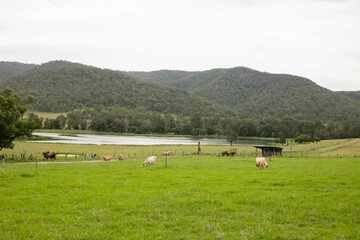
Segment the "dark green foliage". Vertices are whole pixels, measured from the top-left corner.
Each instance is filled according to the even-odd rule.
[[[313,137],[307,134],[299,134],[299,135],[295,137],[294,141],[297,143],[304,143],[319,142],[321,139],[318,137]]]
[[[34,96],[36,100],[34,108],[40,111],[53,112],[61,112],[89,107],[99,108],[113,106],[117,106],[129,108],[142,108],[146,111],[151,111],[189,115],[196,111],[201,111],[208,115],[218,112],[225,114],[231,114],[230,110],[210,103],[196,96],[190,94],[183,90],[177,90],[137,80],[123,73],[65,62],[52,62],[43,65],[22,76],[15,77],[5,83],[13,88],[22,96],[30,94]]]
[[[33,121],[35,124],[37,129],[40,128],[44,127],[43,126],[43,119],[41,118],[37,115],[33,113],[30,113],[28,117],[28,120]]]
[[[30,136],[33,130],[37,128],[38,126],[37,122],[32,120],[22,119],[27,109],[23,104],[19,97],[14,93],[12,89],[8,88],[4,88],[0,93],[0,151],[4,148],[13,148],[14,145],[13,142],[17,137],[24,136]]]
[[[69,125],[71,120],[71,115],[70,113],[68,118],[63,115],[60,115],[54,119],[51,119],[47,118],[44,120],[43,127],[45,129],[65,129],[67,125],[68,120],[69,118]]]
[[[229,141],[231,145],[234,144],[232,143],[238,139],[238,135],[236,131],[231,131],[229,132],[228,132],[226,137],[227,141]]]
[[[216,69],[200,72],[185,72],[182,78],[170,75],[168,81],[162,79],[164,72],[160,71],[140,74],[134,74],[133,76],[173,87],[184,89],[196,95],[200,96],[224,106],[230,107],[242,116],[251,118],[261,116],[282,118],[289,117],[312,120],[316,119],[340,121],[349,120],[355,120],[360,118],[360,103],[350,99],[344,95],[329,90],[321,87],[309,80],[301,77],[283,74],[272,74],[241,67],[227,69]]]
[[[300,134],[304,134],[323,139],[360,137],[360,103],[342,93],[334,92],[321,87],[307,79],[295,76],[280,74],[271,74],[240,67],[229,69],[216,69],[200,72],[173,71],[167,70],[152,72],[123,72],[107,70],[64,61],[54,61],[23,71],[19,71],[10,79],[0,82],[0,87],[9,85],[23,98],[30,94],[35,97],[28,101],[33,110],[49,112],[67,112],[67,115],[56,119],[37,119],[32,115],[33,120],[45,128],[64,129],[87,129],[126,133],[169,133],[193,135],[220,135],[227,136],[231,135],[255,137],[256,136],[278,138],[282,144],[289,138],[294,138]]]
[[[189,115],[198,110],[207,115],[222,114],[229,115],[232,111],[239,114],[242,118],[267,117],[283,118],[290,117],[303,120],[312,120],[317,119],[324,120],[343,121],[360,119],[360,104],[357,100],[358,93],[349,94],[334,92],[319,86],[305,78],[283,74],[272,74],[241,67],[226,69],[215,69],[207,71],[197,72],[176,71],[166,70],[150,72],[122,72],[101,69],[64,61],[55,61],[38,66],[25,74],[11,79],[1,85],[8,85],[17,91],[21,97],[30,94],[36,97],[35,109],[41,111],[60,112],[87,107],[102,107],[117,106],[131,108],[143,107],[145,111],[151,111]],[[144,80],[142,81],[136,80],[129,75]],[[351,99],[345,95],[352,95]]]
[[[167,85],[169,85],[170,82],[174,82],[189,76],[190,75],[194,73],[185,71],[168,70],[159,70],[161,71],[143,72],[124,72],[127,74],[136,78],[144,80],[148,82],[161,83]]]
[[[339,93],[341,95],[346,96],[358,102],[360,102],[360,91],[340,91],[336,93]]]
[[[36,67],[38,65],[30,64],[26,64],[15,62],[8,62],[0,61],[0,81],[22,74]]]

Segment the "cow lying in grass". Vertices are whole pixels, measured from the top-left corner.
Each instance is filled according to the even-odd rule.
[[[256,157],[256,167],[260,168],[258,169],[268,168],[269,165],[268,164],[265,158],[263,157]]]
[[[149,156],[151,157],[147,157],[143,163],[143,164],[141,165],[146,166],[154,165],[157,159],[157,157],[155,156]]]
[[[102,159],[105,161],[110,161],[112,157],[110,156],[102,156]]]

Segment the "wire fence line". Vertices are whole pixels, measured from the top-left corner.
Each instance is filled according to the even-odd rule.
[[[98,160],[103,158],[100,154],[94,157],[87,153],[78,154],[72,153],[56,153],[56,159],[47,160],[42,154],[36,153],[32,154],[24,153],[17,154],[11,153],[0,154],[0,161],[11,162],[43,161],[54,161],[61,160],[70,161],[93,160]],[[194,155],[205,156],[230,157],[254,157],[260,154],[255,151],[239,151],[233,156],[222,156],[220,152],[201,152],[200,154],[197,152],[175,151],[171,152],[170,156],[187,156]],[[334,157],[338,158],[347,157],[352,157],[356,158],[360,157],[360,154],[355,154],[351,156],[342,155],[342,154],[329,155],[317,153],[309,152],[285,152],[280,156],[276,156],[277,157],[297,158],[298,157]],[[153,151],[149,152],[117,153],[109,154],[113,160],[119,159],[122,154],[122,160],[141,158],[145,158],[149,156],[163,156],[162,152]],[[266,156],[270,158],[276,157],[274,156]]]
[[[91,156],[91,153],[84,153],[80,154],[70,153],[56,153],[56,159],[51,160],[47,160],[42,154],[36,153],[32,154],[24,153],[18,154],[10,153],[10,154],[6,153],[0,155],[0,160],[4,159],[6,161],[44,161],[67,160],[92,160],[101,159],[102,155]],[[119,155],[123,155],[123,159],[128,159],[144,157],[153,156],[163,156],[162,152],[153,151],[151,152],[144,152],[122,153],[118,153],[108,154],[114,159],[119,158]],[[170,156],[191,156],[189,155],[197,156],[195,155],[204,156],[209,156],[228,157],[226,156],[222,156],[220,152],[200,152],[202,153],[195,152],[179,151],[171,152]],[[250,157],[256,155],[256,151],[238,151],[234,156]]]

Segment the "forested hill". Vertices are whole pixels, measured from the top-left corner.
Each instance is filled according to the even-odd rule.
[[[190,76],[190,75],[195,74],[197,73],[195,72],[180,71],[174,70],[158,70],[160,71],[144,72],[138,72],[134,71],[124,72],[125,73],[136,78],[141,79],[148,82],[152,82],[171,86],[173,85],[172,83]]]
[[[341,94],[331,91],[320,86],[308,79],[296,76],[284,74],[273,74],[257,71],[243,67],[238,67],[227,69],[215,69],[207,71],[197,72],[182,72],[183,77],[179,77],[175,74],[169,74],[169,71],[144,72],[128,73],[134,76],[149,81],[186,90],[190,93],[231,108],[242,116],[251,118],[260,116],[287,117],[294,117],[300,119],[345,120],[355,120],[360,118],[360,103]],[[163,77],[169,76],[167,82]]]
[[[238,115],[244,118],[273,117],[282,119],[288,117],[304,120],[346,121],[360,119],[360,109],[359,92],[334,92],[324,88],[305,78],[284,74],[272,74],[241,67],[226,69],[215,69],[206,71],[196,72],[164,70],[151,72],[123,72],[103,69],[65,61],[55,61],[40,65],[31,65],[16,63],[0,62],[0,87],[10,86],[21,96],[33,95],[36,100],[34,110],[53,112],[65,112],[86,107],[122,107],[162,113],[174,113],[188,116],[196,112],[210,116]]]
[[[338,93],[340,94],[348,97],[359,102],[360,104],[360,91],[339,91]]]
[[[38,66],[34,64],[27,64],[16,62],[10,62],[0,61],[0,81],[19,75],[32,69],[36,67]]]
[[[174,89],[156,84],[143,82],[121,72],[96,68],[79,64],[75,64],[63,61],[56,61],[44,64],[11,79],[1,83],[0,87],[9,86],[15,90],[20,96],[24,97],[30,94],[34,96],[36,100],[34,107],[35,110],[51,112],[66,112],[75,109],[80,109],[86,107],[93,107],[97,108],[108,107],[121,107],[142,109],[144,112],[149,111],[169,113],[177,113],[187,115],[197,112],[207,115],[218,113],[232,115],[231,111],[227,111],[226,108],[218,106],[196,96],[190,94],[184,90]]]

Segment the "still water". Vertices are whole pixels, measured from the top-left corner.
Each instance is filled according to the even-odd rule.
[[[229,142],[224,139],[204,138],[170,137],[159,137],[137,136],[127,136],[107,135],[85,134],[79,134],[71,136],[68,136],[57,133],[36,132],[32,134],[38,136],[50,137],[50,140],[31,141],[34,142],[63,143],[74,144],[90,144],[103,145],[107,144],[116,145],[197,145],[200,140],[202,145],[229,145]],[[233,145],[247,145],[266,144],[266,142],[257,140],[255,141],[248,140],[244,141],[240,140]]]

